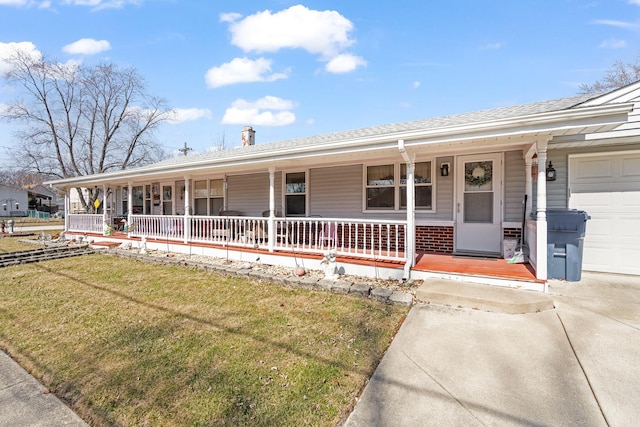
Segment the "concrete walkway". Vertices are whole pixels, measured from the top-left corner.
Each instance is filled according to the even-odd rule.
[[[544,426],[567,425],[594,426],[637,426],[640,412],[640,278],[584,273],[580,283],[550,281],[550,297],[556,308],[522,314],[504,314],[497,303],[492,312],[475,309],[476,303],[450,301],[452,306],[433,304],[416,305],[410,312],[345,425],[349,427],[364,426],[496,426]],[[503,289],[506,295],[525,292]],[[502,304],[509,304],[509,298],[503,295]]]
[[[0,351],[0,427],[35,426],[86,426],[88,425],[36,380],[8,356]]]

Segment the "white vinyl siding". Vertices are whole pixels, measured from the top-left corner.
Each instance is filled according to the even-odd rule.
[[[318,215],[324,217],[334,217],[357,218],[363,217],[362,210],[362,164],[345,166],[311,169],[309,173],[309,204],[310,208],[309,215]]]
[[[261,216],[262,212],[269,209],[269,173],[265,173],[248,175],[237,175],[228,177],[227,201],[227,209],[240,211],[244,216]],[[275,173],[275,178],[276,204],[280,201],[282,173]],[[281,209],[281,206],[276,205],[277,209]]]
[[[504,170],[504,222],[521,222],[523,213],[523,201],[526,189],[525,176],[525,163],[521,151],[512,151],[504,153],[504,158],[505,165]]]

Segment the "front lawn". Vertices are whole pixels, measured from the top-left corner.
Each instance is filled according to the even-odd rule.
[[[343,417],[379,361],[409,308],[386,305],[369,299],[287,287],[270,283],[221,276],[176,266],[162,266],[100,255],[93,255],[0,269],[0,346],[92,425],[202,426],[206,425],[309,426],[333,426]]]

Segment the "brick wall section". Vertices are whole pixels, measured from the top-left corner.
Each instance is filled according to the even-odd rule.
[[[416,226],[416,251],[422,251],[449,254],[453,253],[454,241],[454,228],[451,226]]]
[[[504,228],[503,231],[503,239],[518,240],[520,239],[521,232],[520,228]]]

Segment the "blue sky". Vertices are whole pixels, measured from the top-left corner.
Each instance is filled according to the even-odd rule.
[[[251,125],[256,131],[257,144],[362,127],[458,113],[576,95],[579,84],[600,80],[615,60],[635,61],[640,51],[640,0],[448,0],[376,2],[366,1],[297,1],[109,0],[0,0],[0,72],[3,54],[11,47],[20,46],[63,62],[78,61],[88,64],[107,61],[125,67],[135,67],[148,83],[150,93],[165,99],[177,112],[175,122],[163,125],[156,136],[168,152],[185,144],[202,153],[225,139],[227,148],[239,145],[242,126]],[[0,121],[0,150],[12,146],[12,125]],[[16,97],[12,89],[0,82],[0,106]]]

